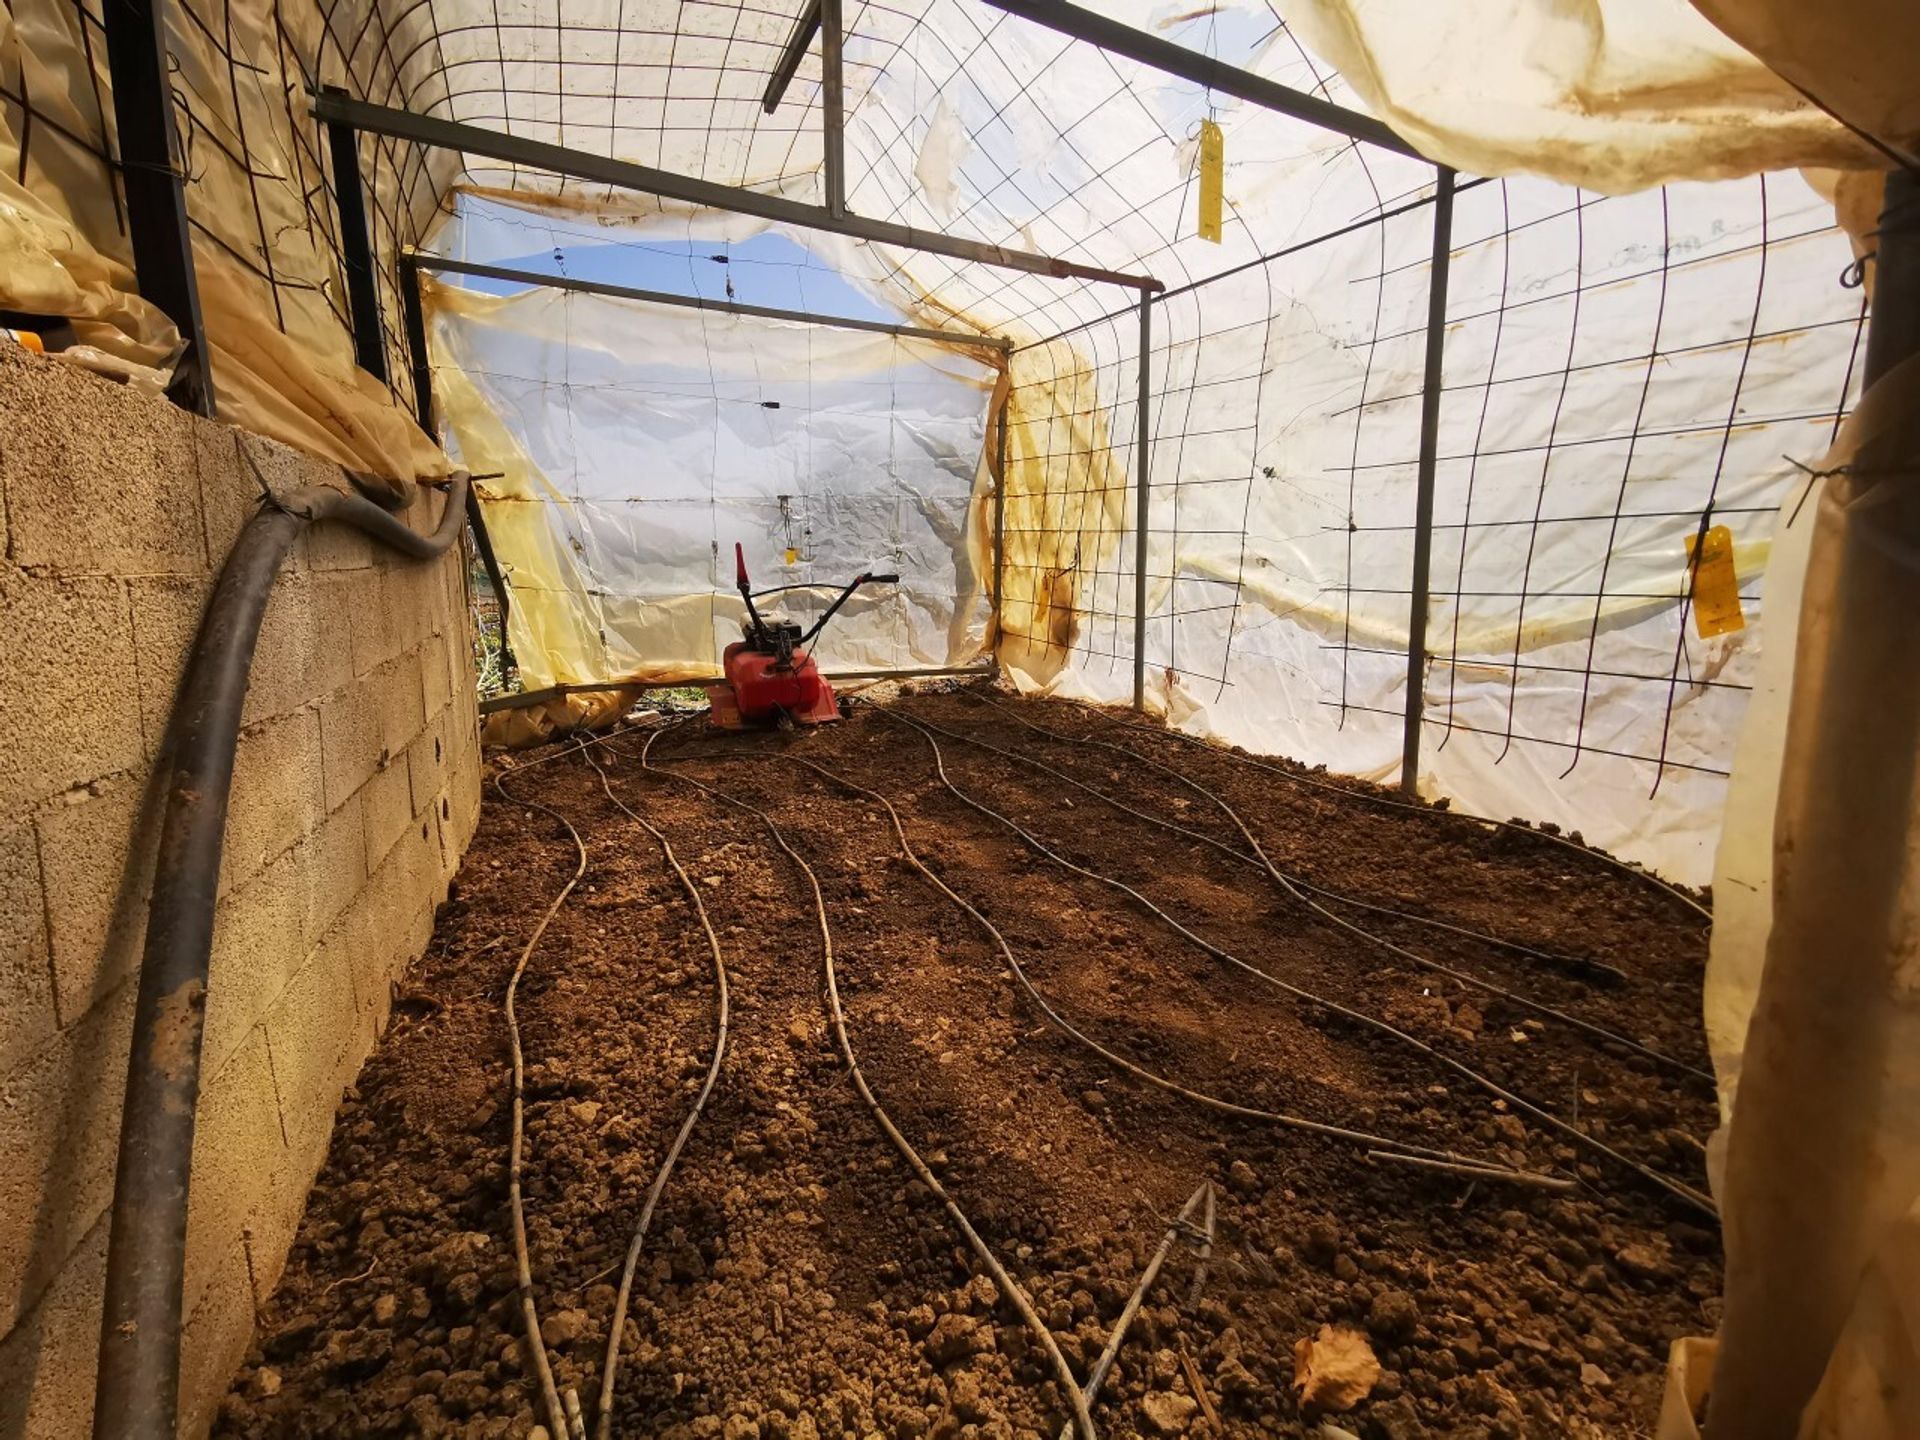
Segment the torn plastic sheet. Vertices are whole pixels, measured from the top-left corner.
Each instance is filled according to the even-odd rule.
[[[827,668],[911,668],[966,664],[985,643],[986,594],[976,559],[988,400],[997,371],[984,353],[898,337],[544,289],[502,298],[429,282],[427,306],[442,406],[462,457],[478,471],[503,473],[480,487],[482,507],[513,593],[510,637],[527,688],[602,680],[670,680],[714,675],[722,648],[739,635],[745,612],[733,588],[733,544],[742,543],[755,587],[800,586],[766,604],[809,625],[845,581],[866,570],[899,571],[900,585],[857,592],[823,633],[814,650]]]

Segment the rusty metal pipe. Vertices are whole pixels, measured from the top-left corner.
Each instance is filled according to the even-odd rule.
[[[188,1204],[207,985],[226,814],[243,706],[260,626],[280,564],[304,527],[324,519],[348,524],[404,555],[427,560],[445,553],[464,524],[468,477],[462,472],[453,480],[437,530],[422,536],[363,497],[315,486],[269,502],[245,527],[226,561],[198,632],[170,724],[170,771],[147,921],[113,1199],[93,1429],[96,1440],[175,1440]]]

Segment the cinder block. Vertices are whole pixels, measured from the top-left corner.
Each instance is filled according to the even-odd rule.
[[[357,794],[329,816],[285,860],[304,880],[305,907],[301,935],[303,949],[311,949],[365,885],[368,873],[361,797]]]
[[[217,908],[211,956],[203,1053],[203,1073],[211,1074],[224,1066],[259,1022],[306,955],[300,941],[307,904],[303,870],[291,852],[268,869],[228,894]]]
[[[146,755],[150,760],[160,752],[190,649],[193,645],[209,591],[209,582],[205,576],[136,577],[128,581],[127,590],[135,650],[139,710]]]
[[[23,567],[52,569],[71,574],[202,573],[208,565],[193,431],[186,413],[162,398],[148,398],[70,365],[49,361],[0,369],[0,414],[6,415],[6,444],[0,455],[8,497],[11,559]]]
[[[368,890],[373,941],[382,949],[381,964],[388,981],[400,980],[431,938],[433,911],[445,895],[431,820],[410,823],[370,880]]]
[[[305,1193],[281,1194],[276,1186],[285,1169],[286,1144],[276,1102],[273,1064],[266,1029],[257,1025],[216,1070],[205,1071],[199,1098],[190,1183],[185,1275],[186,1310],[190,1313],[215,1281],[233,1246],[241,1239],[251,1216],[264,1205],[274,1210],[290,1204],[297,1214]]]
[[[8,640],[0,649],[0,691],[11,698],[0,710],[0,813],[16,814],[51,795],[140,763],[144,753],[139,708],[124,692],[136,669],[133,636],[124,587],[116,580],[32,577],[0,564],[0,631]]]
[[[288,1191],[303,1196],[323,1160],[343,1085],[348,1081],[347,1061],[356,1039],[359,1018],[350,959],[340,948],[321,943],[303,963],[268,1011],[265,1024],[273,1061],[273,1075],[281,1129],[287,1140]],[[264,1254],[256,1249],[256,1258],[270,1258],[272,1249],[290,1243],[299,1212],[296,1208]]]
[[[394,762],[375,772],[360,792],[364,813],[366,854],[369,868],[377,874],[391,851],[410,829],[413,815],[408,766],[404,757],[397,757]]]
[[[351,650],[341,584],[332,577],[317,578],[309,571],[285,570],[274,587],[255,650],[243,723],[249,724],[288,713],[348,682],[352,675]]]
[[[419,649],[405,652],[384,664],[366,678],[374,685],[381,716],[383,748],[389,756],[399,757],[422,731],[426,718],[421,670],[422,656]]]
[[[401,629],[393,610],[396,600],[389,565],[380,564],[354,575],[350,604],[350,622],[354,671],[356,675],[364,675],[378,668],[402,649]]]
[[[441,714],[451,703],[455,693],[453,675],[456,658],[453,652],[453,638],[445,631],[428,637],[420,646],[419,657],[425,715],[431,719]]]
[[[146,777],[134,772],[100,782],[43,811],[35,820],[55,981],[55,1001],[62,1024],[71,1024],[137,968],[144,940],[147,900],[151,883],[154,845],[161,819],[159,799]]]
[[[310,708],[264,722],[238,737],[222,860],[222,893],[245,881],[312,831],[325,815],[320,713]]]
[[[0,833],[0,1013],[7,1021],[0,1029],[0,1072],[47,1042],[58,1025],[54,996],[54,984],[36,832],[24,824]]]
[[[8,1159],[0,1169],[0,1333],[5,1333],[39,1297],[110,1202],[133,1011],[133,986],[128,983],[0,1080],[0,1150]]]
[[[450,760],[445,713],[441,712],[429,721],[408,747],[406,755],[411,797],[411,814],[416,816],[436,810],[438,800],[445,786]]]
[[[376,687],[362,679],[329,694],[319,705],[325,806],[331,813],[362,787],[383,761],[382,719]]]
[[[342,912],[320,943],[335,952],[343,960],[352,982],[358,1026],[353,1051],[356,1056],[353,1068],[368,1055],[385,1027],[390,1008],[391,988],[384,948],[376,943],[374,931],[374,885],[369,883]]]
[[[183,1321],[178,1435],[192,1439],[207,1435],[221,1400],[252,1339],[257,1304],[266,1299],[252,1288],[248,1241],[237,1235],[230,1240],[196,1303],[190,1301]]]
[[[97,1355],[109,1225],[103,1215],[89,1229],[45,1293],[0,1342],[0,1434],[16,1437],[83,1436],[91,1431]]]

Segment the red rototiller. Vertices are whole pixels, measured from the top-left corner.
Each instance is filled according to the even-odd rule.
[[[865,584],[897,584],[899,575],[863,573],[850,581],[809,630],[790,620],[762,618],[755,604],[756,597],[814,586],[784,585],[753,592],[741,545],[736,542],[737,585],[747,610],[743,639],[726,646],[723,657],[724,682],[708,686],[711,722],[722,729],[737,730],[766,725],[816,725],[840,719],[836,695],[805,648],[854,592]]]

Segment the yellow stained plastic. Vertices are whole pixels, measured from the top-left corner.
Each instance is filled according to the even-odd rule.
[[[1222,238],[1224,146],[1222,133],[1218,125],[1210,120],[1202,123],[1200,134],[1198,213],[1198,236],[1204,240],[1219,244]]]
[[[1733,540],[1730,529],[1723,524],[1709,528],[1696,558],[1696,535],[1687,535],[1686,546],[1692,572],[1692,602],[1697,633],[1704,639],[1742,630],[1746,622],[1739,595]]]

